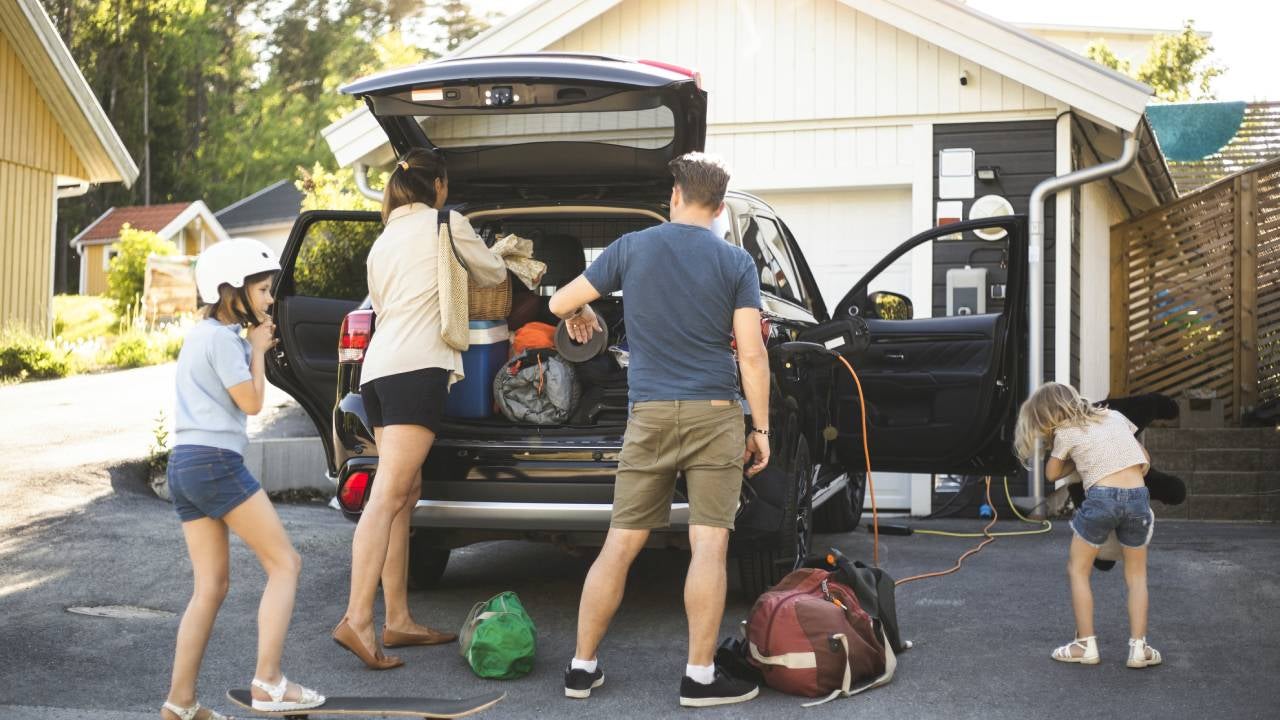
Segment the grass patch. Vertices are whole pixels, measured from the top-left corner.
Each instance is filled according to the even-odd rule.
[[[196,320],[189,316],[158,323],[151,322],[133,313],[122,316],[117,312],[115,300],[96,296],[60,295],[54,297],[54,338],[46,340],[17,329],[0,331],[0,383],[20,382],[24,380],[64,377],[71,374],[133,368],[173,361],[177,358],[186,333]]]
[[[116,310],[116,303],[106,297],[73,295],[58,295],[53,297],[54,325],[53,335],[60,341],[67,343],[75,343],[116,334],[120,320]]]

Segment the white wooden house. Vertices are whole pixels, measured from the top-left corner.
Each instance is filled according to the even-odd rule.
[[[724,156],[732,170],[732,187],[758,194],[779,211],[802,246],[828,304],[834,304],[854,282],[892,247],[934,224],[939,212],[938,157],[943,148],[972,148],[976,166],[996,169],[992,181],[978,181],[975,196],[999,194],[1024,214],[1032,188],[1044,178],[1117,157],[1123,132],[1138,134],[1141,149],[1137,166],[1113,180],[1097,182],[1049,202],[1046,235],[1046,376],[1079,385],[1086,394],[1104,398],[1108,388],[1109,226],[1175,196],[1168,170],[1143,115],[1151,89],[1033,34],[949,0],[549,0],[526,7],[458,50],[460,56],[539,51],[589,52],[658,60],[698,70],[709,95],[707,150]],[[974,241],[913,253],[910,262],[874,289],[898,290],[913,298],[917,315],[946,313],[945,270],[974,262]],[[340,164],[388,165],[393,159],[385,134],[363,108],[335,122],[324,133]],[[928,513],[929,477],[876,482],[881,505]],[[973,198],[959,201],[966,218]],[[1066,238],[1070,253],[1056,252]]]

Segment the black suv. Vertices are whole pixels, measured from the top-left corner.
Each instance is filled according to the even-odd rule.
[[[869,272],[828,312],[800,247],[780,217],[757,197],[733,191],[725,198],[732,222],[728,240],[747,249],[761,270],[765,339],[770,350],[773,460],[768,469],[745,483],[733,543],[744,592],[751,598],[792,569],[809,548],[812,531],[849,532],[860,523],[865,484],[862,417],[855,381],[823,347],[844,353],[858,371],[866,404],[867,441],[874,469],[907,472],[1003,473],[1016,469],[1008,441],[1023,375],[1018,347],[1024,334],[1026,219],[1014,216],[947,226],[909,239]],[[342,88],[364,99],[399,154],[415,147],[437,148],[448,158],[451,200],[486,239],[512,232],[535,240],[535,256],[549,262],[540,296],[570,281],[617,236],[665,221],[671,185],[668,160],[704,146],[706,97],[696,74],[667,64],[584,55],[534,54],[450,60],[379,74]],[[598,544],[609,524],[615,469],[627,415],[625,393],[603,393],[589,418],[560,426],[516,425],[502,418],[448,421],[423,468],[422,497],[413,516],[411,579],[419,588],[439,580],[452,548],[489,539],[525,538],[584,545]],[[362,508],[379,462],[357,389],[363,351],[375,327],[363,275],[365,255],[382,227],[377,213],[312,211],[300,216],[285,249],[273,307],[281,342],[268,364],[269,379],[297,399],[319,429],[342,510],[353,520]],[[903,294],[868,291],[879,273],[918,245],[979,228],[1003,230],[1007,290],[995,313],[917,319]],[[672,509],[671,532],[654,534],[655,544],[683,545],[689,512],[679,484]],[[626,298],[614,295],[599,302],[617,317]]]

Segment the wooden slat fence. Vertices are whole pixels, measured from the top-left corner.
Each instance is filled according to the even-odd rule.
[[[1202,160],[1168,163],[1171,175],[1180,194],[1184,195],[1230,175],[1243,171],[1280,155],[1280,102],[1257,102],[1247,105],[1241,125],[1234,138],[1218,152]]]
[[[1260,403],[1280,398],[1280,158],[1215,183],[1111,229],[1112,276],[1111,372],[1113,396],[1154,391],[1176,396],[1189,389],[1210,389],[1225,401],[1226,422],[1237,425],[1241,415]]]

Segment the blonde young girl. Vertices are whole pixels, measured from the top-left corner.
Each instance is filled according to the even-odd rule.
[[[266,711],[295,711],[318,707],[326,698],[287,680],[281,670],[281,655],[294,601],[301,561],[263,489],[245,467],[242,457],[247,445],[246,416],[261,411],[265,387],[264,355],[273,344],[274,326],[267,313],[272,303],[270,284],[280,265],[270,249],[253,239],[221,241],[198,257],[195,273],[200,297],[208,304],[204,319],[188,333],[178,359],[176,383],[175,444],[168,463],[168,481],[194,572],[193,594],[180,623],[176,644],[170,691],[160,715],[167,720],[226,720],[219,714],[196,703],[196,681],[212,627],[229,585],[228,529],[236,533],[256,555],[268,577],[257,615],[258,640],[257,663],[251,684],[253,708]],[[240,336],[241,326],[248,326],[247,341]]]
[[[1053,659],[1068,663],[1098,664],[1099,652],[1093,626],[1093,599],[1089,577],[1098,549],[1114,530],[1122,547],[1131,631],[1127,667],[1140,668],[1161,664],[1161,654],[1146,644],[1148,611],[1147,568],[1147,548],[1155,525],[1144,477],[1149,467],[1149,456],[1134,436],[1137,428],[1119,412],[1095,407],[1068,385],[1050,382],[1039,388],[1021,407],[1015,432],[1015,451],[1024,460],[1040,460],[1032,457],[1036,441],[1052,449],[1044,473],[1050,483],[1077,472],[1085,485],[1086,499],[1070,521],[1074,534],[1069,551],[1068,573],[1076,625],[1076,639],[1052,652]]]

